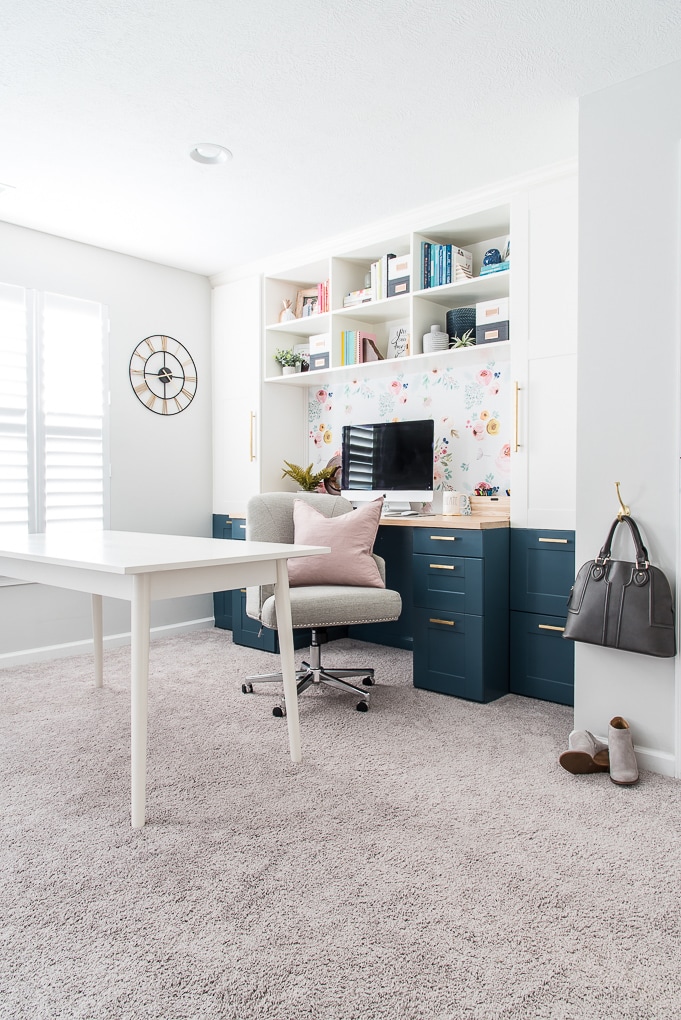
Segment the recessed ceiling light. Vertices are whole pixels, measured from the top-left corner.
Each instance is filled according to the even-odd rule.
[[[198,163],[212,165],[223,164],[232,159],[232,152],[228,149],[218,144],[210,143],[199,143],[190,151],[190,157]]]

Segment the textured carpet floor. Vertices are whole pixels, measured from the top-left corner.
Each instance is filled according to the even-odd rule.
[[[272,718],[275,688],[262,686],[250,697],[240,693],[242,675],[272,668],[271,655],[232,646],[230,633],[212,630],[152,643],[146,828],[134,832],[129,825],[129,651],[107,651],[105,689],[94,691],[88,656],[0,672],[0,870],[0,1017],[4,1020],[77,1017],[92,1020],[223,1018],[230,1020],[487,1020],[547,1018],[551,1020],[670,1020],[681,1016],[681,784],[648,772],[634,788],[617,788],[606,775],[572,777],[556,764],[571,727],[571,709],[513,696],[484,707],[412,688],[410,654],[344,639],[325,648],[325,661],[375,665],[378,682],[369,714],[357,713],[351,699],[331,691],[311,692],[300,702],[304,763],[294,767],[288,756],[285,721]]]

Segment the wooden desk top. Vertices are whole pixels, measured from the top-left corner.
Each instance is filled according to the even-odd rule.
[[[468,530],[482,530],[504,528],[510,528],[510,520],[497,518],[474,513],[468,516],[461,515],[453,516],[438,515],[424,516],[390,517],[381,517],[380,525],[404,527],[437,528]]]

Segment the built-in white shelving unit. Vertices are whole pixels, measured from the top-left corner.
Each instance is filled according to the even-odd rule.
[[[263,368],[265,381],[291,386],[314,386],[314,372],[283,376],[274,356],[277,349],[306,344],[312,335],[328,333],[330,337],[329,367],[322,370],[325,377],[343,378],[361,371],[370,374],[395,371],[395,359],[349,365],[343,364],[341,336],[344,330],[359,330],[374,334],[378,349],[386,355],[390,327],[400,322],[407,328],[410,339],[409,355],[398,360],[410,363],[414,370],[436,358],[439,366],[469,352],[470,348],[454,349],[433,355],[423,353],[422,338],[436,322],[444,329],[447,310],[510,296],[511,269],[480,277],[480,270],[485,252],[494,246],[503,252],[511,232],[510,204],[505,204],[440,223],[423,227],[413,232],[380,239],[373,243],[266,276],[264,280],[264,321]],[[398,256],[411,254],[411,274],[409,293],[344,308],[344,298],[348,293],[364,288],[371,264],[388,253]],[[471,252],[473,257],[473,278],[423,289],[423,242],[454,245]],[[283,322],[277,320],[286,300],[295,310],[298,292],[311,290],[327,281],[329,288],[329,311]],[[474,357],[487,358],[488,344]]]

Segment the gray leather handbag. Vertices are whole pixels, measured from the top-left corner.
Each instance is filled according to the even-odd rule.
[[[563,638],[661,657],[673,657],[676,651],[674,613],[671,589],[665,574],[658,568],[651,565],[637,525],[632,517],[623,515],[613,522],[605,542],[596,559],[584,563],[579,570],[568,599],[567,620]],[[611,559],[611,546],[616,527],[626,521],[635,545],[635,563]]]

